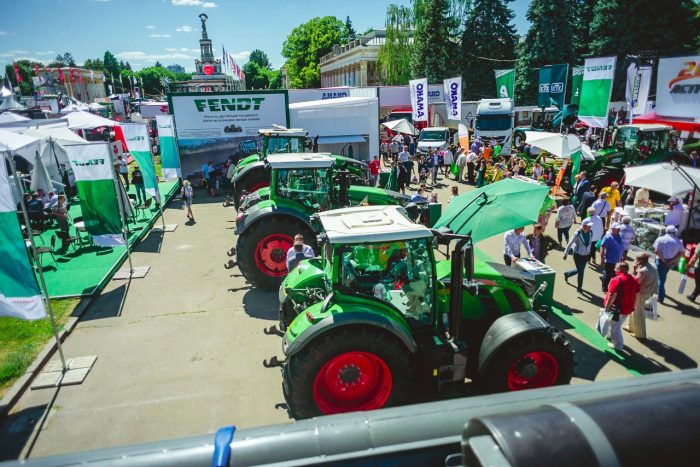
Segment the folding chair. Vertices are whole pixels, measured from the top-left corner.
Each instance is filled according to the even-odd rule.
[[[70,235],[61,231],[56,231],[55,235],[62,241],[63,245],[67,244],[70,249],[71,246],[75,249],[74,243],[78,243],[82,240],[79,237]]]
[[[51,247],[42,246],[44,247],[37,247],[36,250],[38,257],[39,262],[39,266],[43,268],[42,259],[44,254],[49,253],[52,257],[54,264],[56,261],[55,257],[54,252],[56,241],[56,237],[52,235],[50,242]]]
[[[147,210],[149,210],[153,200],[153,198],[148,198],[142,206],[135,206],[135,208],[139,213],[143,213],[145,217],[145,215]]]

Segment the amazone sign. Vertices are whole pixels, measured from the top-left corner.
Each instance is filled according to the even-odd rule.
[[[202,112],[207,111],[211,112],[234,111],[238,111],[259,110],[265,98],[263,97],[250,97],[252,98],[240,97],[242,98],[200,99],[194,99],[194,104],[198,112]]]

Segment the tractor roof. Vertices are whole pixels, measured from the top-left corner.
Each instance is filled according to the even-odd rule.
[[[318,214],[330,243],[349,244],[390,242],[430,237],[432,233],[429,229],[422,225],[414,223],[405,216],[403,208],[396,206],[361,206],[329,211]]]
[[[620,125],[617,129],[628,128],[635,128],[641,131],[669,131],[673,130],[673,127],[667,125],[659,124],[631,124],[629,125]]]
[[[281,153],[267,156],[267,161],[273,169],[313,168],[327,168],[332,166],[335,162],[334,158],[330,157],[330,153]]]
[[[289,129],[281,127],[280,128],[262,129],[257,130],[260,136],[268,136],[275,137],[273,136],[288,137],[303,137],[307,135],[307,132],[303,129],[297,128]]]

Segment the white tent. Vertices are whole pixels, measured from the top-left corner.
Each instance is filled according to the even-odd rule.
[[[31,173],[31,182],[30,186],[31,190],[36,191],[40,189],[47,193],[54,190],[58,185],[54,185],[41,158],[41,155],[37,152],[33,160],[33,169]]]
[[[0,123],[23,121],[30,120],[30,119],[21,115],[11,112],[8,111],[1,114],[0,115]]]
[[[581,151],[584,159],[588,159],[591,155],[589,147],[585,152],[580,141],[576,135],[569,134],[565,135],[560,133],[525,131],[526,143],[532,146],[542,149],[559,158],[568,158],[577,151]]]
[[[0,105],[0,111],[11,110],[23,110],[27,108],[19,103],[15,98],[14,93],[4,98],[3,102]]]
[[[96,103],[92,103],[88,104],[88,106],[89,109],[95,111],[101,111],[105,109],[105,107],[100,104]]]
[[[89,129],[106,126],[110,127],[119,125],[120,123],[88,112],[78,110],[68,114],[66,118],[68,121],[68,127],[71,129]]]
[[[21,156],[31,162],[34,158],[35,153],[40,150],[40,139],[35,137],[28,136],[0,129],[0,151],[13,153]]]
[[[61,182],[61,165],[70,168],[68,157],[63,145],[68,144],[85,144],[89,142],[77,135],[66,127],[54,128],[28,128],[23,134],[42,139],[40,152],[42,161],[45,166],[52,181],[57,182]]]

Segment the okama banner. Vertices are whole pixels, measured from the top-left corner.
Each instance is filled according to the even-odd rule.
[[[615,69],[616,57],[603,57],[599,58],[585,59],[584,71],[579,109],[579,119],[591,127],[602,128],[606,127],[608,108],[611,95]]]
[[[506,69],[502,70],[494,70],[495,74],[497,93],[497,98],[508,98],[513,99],[514,93],[515,71],[514,69]]]
[[[572,67],[571,95],[570,103],[575,105],[579,105],[580,101],[581,90],[584,70],[584,66]]]
[[[427,78],[409,80],[409,86],[412,110],[412,120],[416,122],[421,121],[428,121],[428,82]]]
[[[548,107],[555,104],[559,109],[563,109],[567,81],[568,69],[568,64],[553,65],[543,66],[539,71],[538,102],[538,107]]]
[[[179,155],[176,142],[173,117],[170,115],[156,115],[156,120],[158,132],[161,158],[161,167],[163,175],[166,179],[180,178],[182,175]]]
[[[92,144],[68,145],[64,146],[73,171],[75,175],[77,187],[80,194],[80,204],[86,230],[92,237],[95,244],[99,246],[127,246],[122,231],[122,221],[116,193],[114,176],[109,145],[105,143],[90,143]]]
[[[462,83],[462,77],[456,77],[443,80],[444,93],[448,120],[452,120],[461,121]]]
[[[22,235],[8,175],[3,161],[0,173],[0,317],[11,317],[30,320],[44,318],[46,314],[43,302],[31,264],[28,257],[24,239]]]
[[[160,203],[160,194],[158,188],[157,179],[151,153],[150,139],[148,133],[147,125],[143,123],[126,123],[120,125],[124,135],[129,153],[133,156],[139,166],[143,176],[145,191]]]

